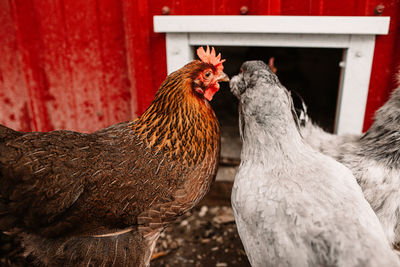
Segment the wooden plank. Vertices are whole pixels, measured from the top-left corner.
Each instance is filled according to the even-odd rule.
[[[241,7],[245,6],[248,7],[249,11],[248,11],[247,15],[256,15],[262,7],[263,6],[254,6],[250,0],[224,0],[220,1],[213,1],[213,12],[209,14],[216,15],[240,15],[240,11]]]
[[[288,0],[282,0],[282,7],[281,14],[278,15],[296,15],[300,16],[309,15],[317,15],[311,13],[311,7],[312,1],[308,1]]]
[[[102,126],[106,126],[115,123],[132,119],[131,106],[130,101],[131,95],[129,78],[128,80],[124,27],[122,3],[114,0],[97,1],[97,20],[100,42],[99,41],[102,65],[102,81],[103,85],[100,93],[101,97],[102,115],[98,118],[104,118]]]
[[[132,111],[136,116],[141,114],[149,105],[153,99],[155,90],[159,85],[153,85],[153,71],[151,66],[152,54],[150,36],[151,19],[149,16],[149,11],[147,3],[136,0],[134,1],[123,1],[123,11],[125,24],[126,44],[126,50],[128,61],[128,66],[129,76],[131,83],[131,103]]]
[[[348,17],[310,16],[154,16],[154,32],[203,32],[226,33],[302,33],[319,34],[317,33],[330,34],[387,34],[389,25],[390,17]]]
[[[37,131],[49,131],[54,129],[49,118],[49,115],[46,106],[46,99],[48,95],[48,89],[46,77],[41,64],[41,45],[40,38],[41,38],[37,15],[35,11],[34,1],[29,0],[27,1],[11,1],[12,12],[16,26],[17,46],[21,56],[21,71],[23,71],[26,83],[29,100],[27,107],[29,111],[31,120],[32,130]]]
[[[363,128],[364,116],[367,100],[370,76],[374,51],[375,40],[375,36],[368,35],[364,36],[358,35],[352,35],[350,41],[349,47],[346,51],[345,65],[341,83],[342,83],[342,89],[339,93],[337,115],[336,132],[339,134],[344,134],[348,133],[353,134],[358,134],[362,132]]]
[[[149,4],[148,8],[150,23],[150,36],[149,34],[151,48],[151,52],[149,56],[151,57],[151,63],[150,65],[152,74],[153,84],[153,89],[152,93],[155,94],[159,87],[166,77],[167,73],[166,50],[166,42],[164,33],[155,33],[153,30],[153,15],[162,15],[162,8],[167,6],[170,10],[171,14],[175,14],[177,5],[180,5],[180,2],[175,1],[171,0],[149,0]]]
[[[51,122],[55,129],[63,129],[78,130],[78,111],[76,107],[76,98],[80,95],[75,92],[73,85],[73,71],[70,62],[72,56],[71,47],[69,41],[70,37],[65,24],[65,14],[63,2],[59,1],[45,1],[37,0],[34,2],[40,30],[42,61],[42,66],[43,70],[46,75],[48,90],[47,108]]]
[[[13,13],[9,1],[0,1],[0,58],[1,56],[0,65],[0,123],[17,130],[28,131],[32,131],[31,122],[31,115],[28,108],[29,104],[29,99],[24,74],[22,71],[22,67],[21,56],[18,50],[16,35],[16,26],[12,14]]]
[[[217,45],[224,46],[258,46],[281,47],[313,47],[336,48],[347,48],[349,43],[350,36],[348,35],[310,34],[283,34],[251,33],[245,34],[223,33],[225,34],[217,33],[189,33],[189,45],[203,45],[207,44],[217,46]],[[169,33],[172,35],[180,35],[177,33]]]
[[[282,9],[282,1],[280,0],[252,0],[251,3],[251,8],[249,12],[250,15],[281,15]]]
[[[98,20],[96,2],[95,0],[90,0],[86,1],[64,1],[63,7],[67,41],[70,48],[70,56],[69,60],[71,75],[71,85],[75,96],[77,128],[75,130],[90,132],[100,128],[103,112],[101,102],[101,91],[103,91],[102,68],[102,61],[100,47],[100,36],[98,28]]]
[[[166,46],[167,56],[168,60],[167,67],[168,74],[182,67],[193,59],[193,52],[191,49],[189,42],[189,35],[185,33],[169,33],[166,38]]]
[[[373,62],[367,106],[365,112],[364,131],[368,129],[372,123],[375,111],[385,103],[388,98],[391,91],[396,88],[395,79],[395,75],[398,71],[400,64],[399,54],[400,38],[400,15],[399,0],[385,0],[381,2],[385,7],[383,15],[392,17],[389,28],[389,34],[384,36],[377,36],[374,57],[374,64]]]
[[[361,14],[356,13],[356,0],[348,1],[333,1],[325,0],[323,3],[324,6],[323,13],[324,16],[356,16]]]
[[[315,0],[310,3],[310,15],[316,15],[320,16],[323,15],[325,5],[325,1],[323,0]]]
[[[86,29],[91,40],[87,39],[86,34],[73,26],[85,18],[85,12],[76,17],[66,18],[69,10],[75,8],[70,6],[66,10],[62,2],[55,1],[36,1],[35,6],[39,20],[42,43],[42,65],[46,75],[49,94],[46,104],[55,129],[68,129],[89,132],[117,122],[126,120],[130,118],[130,102],[129,82],[126,76],[125,46],[121,5],[112,1],[101,1],[99,7],[96,1],[92,1],[90,8],[81,8],[87,12],[93,12]]]

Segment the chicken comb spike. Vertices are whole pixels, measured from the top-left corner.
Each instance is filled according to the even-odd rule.
[[[203,47],[199,47],[197,50],[197,54],[201,61],[205,63],[213,64],[218,71],[218,72],[222,72],[223,71],[223,67],[222,63],[225,62],[225,59],[221,60],[221,56],[220,52],[216,57],[216,53],[214,47],[211,48],[211,53],[208,44],[206,49],[205,51]]]

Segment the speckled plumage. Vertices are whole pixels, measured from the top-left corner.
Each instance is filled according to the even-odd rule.
[[[38,264],[53,266],[147,266],[157,238],[164,227],[195,205],[207,193],[216,173],[220,148],[220,130],[218,121],[208,102],[192,89],[193,79],[202,71],[213,66],[196,60],[170,75],[161,86],[150,106],[142,116],[134,121],[117,124],[91,134],[87,134],[61,130],[47,133],[21,133],[0,125],[0,229],[21,238],[27,254],[34,254]]]
[[[292,101],[288,92],[262,61],[249,61],[242,65],[243,72],[231,79],[231,91],[239,98],[243,145],[241,157],[242,161],[235,179],[232,195],[232,202],[239,233],[252,266],[400,266],[397,256],[390,248],[378,219],[365,199],[350,170],[335,160],[316,151],[303,141],[294,118]]]
[[[351,142],[360,138],[361,134],[346,134],[338,135],[326,132],[321,128],[310,120],[308,120],[301,128],[301,133],[305,140],[310,146],[319,151],[336,159],[340,156],[340,148],[343,144]]]
[[[353,135],[350,139],[344,136],[328,134],[316,126],[309,124],[302,130],[305,139],[315,148],[328,155],[333,157],[351,169],[362,189],[365,197],[373,208],[381,222],[387,237],[391,243],[395,244],[400,242],[400,132],[400,87],[393,91],[388,101],[376,112],[373,124],[365,134],[361,135]],[[315,140],[319,140],[319,145],[315,146]],[[329,139],[320,138],[327,135]]]

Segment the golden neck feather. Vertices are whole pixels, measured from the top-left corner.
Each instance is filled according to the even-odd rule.
[[[195,163],[204,159],[208,152],[212,151],[219,146],[219,138],[220,131],[218,122],[216,117],[208,102],[194,94],[191,87],[192,80],[190,72],[185,72],[181,70],[173,73],[164,81],[151,104],[141,117],[134,121],[132,126],[139,137],[147,147],[155,150],[156,152],[161,151],[174,159],[182,159],[190,165]]]

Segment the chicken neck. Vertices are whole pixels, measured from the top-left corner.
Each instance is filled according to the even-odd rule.
[[[172,74],[166,79],[157,93],[152,103],[142,116],[135,121],[132,126],[135,131],[148,148],[152,148],[157,152],[162,152],[166,156],[177,160],[181,160],[185,163],[192,166],[204,160],[207,155],[213,151],[219,146],[219,134],[220,130],[218,121],[213,110],[207,101],[199,98],[194,94],[191,85],[191,75],[188,69],[185,68]]]

